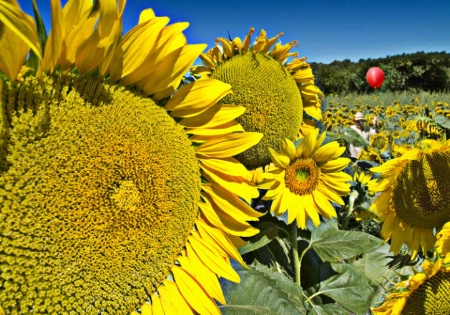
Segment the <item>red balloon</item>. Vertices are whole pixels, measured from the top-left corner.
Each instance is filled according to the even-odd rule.
[[[381,87],[385,79],[385,77],[384,73],[382,69],[378,67],[373,67],[368,70],[366,75],[366,79],[369,85],[375,89]]]

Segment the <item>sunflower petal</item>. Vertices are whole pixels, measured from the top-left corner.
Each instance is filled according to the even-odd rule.
[[[280,153],[279,153],[271,148],[268,148],[270,156],[271,156],[273,162],[277,167],[282,168],[284,169],[288,167],[290,163],[291,162],[289,157]]]
[[[349,163],[350,163],[350,159],[346,158],[337,158],[339,159],[331,160],[327,161],[324,165],[320,166],[322,172],[327,173],[332,173],[336,172],[341,171],[346,168]]]
[[[15,80],[31,48],[40,60],[42,57],[36,27],[31,17],[23,12],[15,0],[10,3],[7,1],[0,1],[0,70],[3,71],[10,80]]]
[[[148,303],[144,303],[141,307],[141,314],[144,315],[151,315],[153,314],[152,305]],[[156,295],[152,295],[153,298]],[[155,300],[157,298],[156,296]]]
[[[165,106],[166,110],[172,111],[171,115],[177,117],[192,117],[204,112],[216,103],[227,94],[231,92],[231,87],[230,85],[214,79],[206,79],[204,80],[197,80],[182,87],[168,102]]]
[[[176,283],[179,288],[181,293],[186,300],[192,308],[200,314],[215,314],[220,315],[220,311],[209,295],[204,291],[199,283],[188,273],[182,268],[177,266],[173,266],[172,271],[174,275]]]
[[[252,184],[244,180],[240,177],[231,176],[225,173],[212,169],[205,165],[203,165],[202,170],[202,174],[210,183],[213,182],[218,184],[225,188],[229,191],[234,193],[249,203],[250,203],[252,198],[255,198],[259,196],[258,188]]]
[[[239,161],[231,157],[219,159],[213,158],[201,158],[200,163],[209,169],[214,170],[230,176],[237,177],[245,177],[245,175],[248,171]]]
[[[197,219],[196,225],[198,228],[200,235],[207,244],[208,242],[208,246],[220,247],[223,251],[223,254],[226,255],[240,263],[242,266],[247,267],[241,256],[233,244],[223,232],[219,229],[211,226],[205,222]]]
[[[202,260],[199,254],[194,250],[193,246],[190,242],[186,242],[186,248],[187,256],[190,262],[193,267],[193,271],[196,278],[201,283],[204,290],[210,294],[210,296],[218,301],[222,304],[226,304],[226,302],[218,280],[218,276],[209,268],[210,266],[206,265]],[[221,257],[217,258],[218,260],[222,259]]]
[[[208,157],[223,158],[234,156],[244,151],[258,143],[262,138],[263,134],[255,132],[246,132],[244,133],[235,133],[223,136],[218,137],[206,142],[199,146],[196,150],[197,154],[203,155]]]
[[[210,196],[212,201],[217,205],[219,209],[227,213],[236,219],[243,221],[255,221],[259,217],[263,215],[263,213],[257,211],[237,197],[236,195],[231,193],[219,185],[212,183],[210,186],[204,185],[203,184],[202,189]]]
[[[245,107],[241,106],[227,105],[219,104],[215,104],[208,109],[200,115],[195,116],[187,118],[183,118],[180,122],[180,124],[186,127],[191,128],[201,128],[203,129],[216,127],[232,121],[242,115],[246,111]]]
[[[184,298],[181,294],[175,282],[170,281],[168,280],[164,280],[163,285],[158,288],[158,292],[159,292],[162,300],[170,300],[177,311],[168,314],[182,314],[189,315],[193,314],[192,310],[189,306]]]
[[[51,18],[52,28],[49,34],[46,44],[45,48],[45,52],[43,60],[43,70],[46,72],[51,72],[55,71],[59,63],[59,59],[61,55],[62,44],[65,36],[64,23],[64,18],[62,8],[59,0],[51,0]]]

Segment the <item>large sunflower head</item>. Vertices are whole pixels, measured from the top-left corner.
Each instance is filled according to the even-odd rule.
[[[261,132],[264,136],[260,143],[237,157],[246,166],[252,170],[270,163],[270,156],[267,151],[267,146],[278,150],[279,141],[283,139],[295,140],[302,124],[303,111],[314,118],[322,120],[320,106],[323,95],[318,87],[314,85],[314,78],[310,65],[306,62],[306,58],[297,58],[298,53],[290,52],[297,42],[293,42],[283,45],[277,42],[282,33],[272,38],[267,38],[266,32],[262,30],[252,46],[250,42],[254,29],[251,29],[243,41],[238,37],[233,40],[222,38],[216,39],[217,46],[200,56],[205,66],[193,67],[192,72],[220,80],[227,83],[231,84],[233,92],[222,99],[222,103],[244,106],[247,110],[238,120],[246,131]],[[288,62],[288,57],[293,57],[292,61]]]
[[[400,250],[402,245],[406,244],[412,251],[414,257],[420,247],[426,252],[433,249],[435,238],[433,231],[442,227],[446,222],[450,221],[450,209],[447,204],[450,199],[450,191],[448,187],[448,178],[450,178],[450,141],[442,142],[431,140],[424,140],[421,148],[408,149],[402,156],[388,161],[381,166],[372,168],[371,171],[380,174],[380,178],[372,181],[368,185],[370,191],[374,193],[381,193],[371,207],[371,211],[375,212],[383,223],[382,232],[383,238],[391,240],[391,249],[396,253]]]
[[[435,262],[427,260],[422,264],[423,271],[417,273],[407,280],[400,282],[394,287],[392,292],[386,296],[385,301],[381,306],[372,309],[373,315],[414,315],[418,314],[431,315],[446,315],[450,313],[450,301],[448,297],[450,290],[450,269],[444,266],[442,258]]]
[[[46,43],[39,43],[34,20],[22,12],[16,1],[0,1],[0,43],[15,49],[16,56],[9,50],[0,50],[0,69],[3,73],[0,85],[0,313],[13,314],[129,314],[133,312],[160,314],[220,314],[216,302],[226,303],[219,284],[220,277],[239,282],[239,277],[230,264],[231,258],[244,264],[236,248],[242,243],[240,238],[254,235],[258,231],[246,221],[256,220],[261,214],[253,210],[246,202],[258,196],[257,188],[248,182],[246,168],[232,157],[258,142],[263,135],[245,132],[234,119],[242,114],[244,107],[216,104],[219,100],[231,91],[230,85],[209,78],[178,87],[181,79],[205,45],[187,45],[183,32],[187,23],[168,24],[168,18],[155,16],[150,9],[142,13],[138,25],[122,37],[121,28],[124,1],[68,1],[63,9],[58,1],[52,1],[52,29]],[[34,50],[27,62],[33,70],[21,67],[30,48]]]
[[[319,129],[316,129],[302,139],[299,145],[295,147],[294,143],[287,139],[280,144],[280,153],[271,148],[269,149],[273,163],[271,169],[263,175],[266,179],[259,185],[259,188],[268,190],[262,199],[267,200],[273,200],[270,210],[277,216],[281,215],[288,211],[288,224],[296,220],[299,227],[304,229],[309,218],[317,227],[320,223],[320,215],[328,219],[337,215],[332,203],[345,205],[341,197],[350,193],[350,186],[351,176],[342,171],[348,164],[350,160],[340,156],[345,152],[345,147],[341,147],[336,140],[322,145],[326,135],[324,131],[319,137]]]

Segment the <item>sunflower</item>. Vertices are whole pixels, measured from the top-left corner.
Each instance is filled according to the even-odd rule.
[[[381,157],[379,152],[370,146],[369,146],[360,151],[360,152],[357,157],[357,160],[364,160],[371,161],[382,164],[383,163],[383,159]]]
[[[450,301],[448,298],[450,291],[450,268],[444,266],[443,260],[440,259],[435,262],[427,259],[422,265],[423,271],[417,273],[407,280],[402,281],[395,286],[392,293],[387,295],[384,303],[380,306],[372,309],[373,315],[414,315],[418,314],[429,315],[446,315],[450,313]]]
[[[52,1],[52,29],[45,43],[37,41],[45,38],[37,12],[36,23],[22,11],[15,0],[0,1],[0,44],[0,67],[2,74],[0,81],[0,254],[0,314],[131,314],[220,314],[216,302],[226,303],[219,282],[219,277],[239,282],[239,276],[231,266],[230,258],[245,265],[236,248],[244,243],[240,237],[251,236],[259,232],[246,221],[257,220],[261,214],[247,204],[259,194],[256,186],[248,182],[246,168],[232,157],[258,142],[263,135],[245,132],[235,120],[246,109],[216,102],[232,91],[230,85],[213,79],[197,81],[180,87],[180,80],[206,45],[188,45],[182,32],[189,24],[183,23],[168,24],[168,17],[156,17],[151,9],[142,12],[137,26],[122,37],[121,30],[124,1],[70,1],[62,8],[58,1]],[[30,48],[29,67],[22,67]]]
[[[433,231],[435,229],[439,230],[450,218],[450,209],[447,204],[450,199],[450,190],[448,190],[448,179],[450,175],[450,140],[443,143],[433,140],[424,140],[421,147],[409,149],[401,156],[388,161],[382,165],[370,169],[375,173],[380,173],[380,178],[369,182],[368,187],[371,193],[381,193],[371,207],[371,211],[375,212],[383,223],[381,234],[386,240],[391,239],[391,251],[397,253],[405,243],[412,251],[414,257],[421,246],[423,253],[433,249],[435,238]]]
[[[336,216],[336,212],[331,202],[341,205],[345,205],[341,197],[350,193],[350,186],[351,176],[341,171],[348,165],[350,159],[339,157],[345,152],[345,147],[341,147],[336,140],[322,145],[326,135],[325,131],[319,137],[319,129],[315,129],[309,135],[302,139],[297,149],[292,141],[287,139],[280,143],[280,152],[268,148],[274,165],[263,175],[266,179],[257,187],[268,190],[262,200],[273,200],[270,209],[277,217],[288,211],[288,224],[296,220],[298,227],[304,229],[309,218],[317,227],[320,223],[320,215],[328,219]]]
[[[387,150],[389,146],[389,133],[385,131],[374,134],[370,137],[370,141],[369,145],[380,152],[383,152]]]
[[[444,257],[444,263],[449,264],[450,264],[450,222],[449,220],[437,234],[436,237],[437,238],[436,245],[436,250],[438,254],[442,257]]]
[[[267,151],[267,147],[278,149],[279,140],[286,139],[295,140],[302,126],[303,111],[314,119],[322,120],[320,107],[323,94],[314,83],[314,78],[310,65],[306,62],[306,58],[297,58],[297,53],[289,52],[298,42],[293,42],[283,45],[277,42],[282,33],[268,39],[265,31],[262,29],[253,46],[250,43],[255,29],[251,28],[244,41],[237,37],[232,40],[221,38],[216,39],[217,45],[206,53],[200,55],[204,66],[196,66],[191,69],[193,74],[217,79],[232,85],[233,93],[226,96],[219,102],[244,106],[246,111],[238,120],[246,131],[259,132],[263,133],[264,137],[261,142],[236,158],[251,170],[270,163],[270,156]],[[291,57],[295,58],[291,62],[286,61]]]

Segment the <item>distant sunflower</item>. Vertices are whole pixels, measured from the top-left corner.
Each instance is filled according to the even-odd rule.
[[[211,79],[192,82],[180,88],[181,78],[206,45],[188,45],[182,32],[189,24],[183,23],[168,24],[168,17],[156,17],[151,9],[143,11],[138,24],[122,38],[121,29],[124,1],[69,1],[63,9],[58,1],[52,1],[52,28],[43,54],[36,28],[32,19],[22,12],[16,1],[0,1],[0,69],[4,74],[0,80],[0,314],[137,314],[220,314],[216,301],[226,304],[218,278],[240,281],[230,262],[231,258],[245,265],[236,248],[243,243],[240,237],[251,236],[259,232],[246,221],[257,220],[260,215],[246,203],[258,195],[257,187],[248,182],[245,167],[232,157],[258,142],[263,135],[246,133],[234,119],[243,113],[244,108],[216,103],[232,90],[230,85]],[[27,62],[31,68],[22,67],[31,46],[33,52]],[[165,108],[158,101],[164,99]]]
[[[385,131],[374,134],[370,137],[369,146],[381,152],[383,152],[387,150],[389,146],[389,133]]]
[[[266,38],[266,32],[262,30],[253,45],[249,44],[255,29],[251,28],[244,41],[237,37],[232,40],[221,38],[216,39],[217,46],[200,56],[204,65],[192,68],[192,74],[211,77],[232,85],[233,93],[226,96],[219,102],[244,106],[247,111],[237,119],[247,131],[264,133],[264,137],[261,142],[237,157],[246,166],[252,170],[270,163],[270,157],[267,151],[267,147],[278,149],[279,139],[286,139],[295,140],[302,126],[303,111],[315,119],[322,120],[320,107],[323,94],[314,83],[314,78],[310,65],[306,62],[306,58],[297,58],[298,54],[290,51],[298,42],[293,42],[283,45],[277,42],[282,33],[270,39]],[[293,57],[293,61],[287,62],[289,57]]]
[[[433,230],[441,228],[446,222],[450,221],[450,209],[447,204],[450,199],[450,191],[448,187],[448,180],[450,176],[450,140],[443,143],[433,140],[424,140],[421,148],[415,148],[405,151],[402,156],[388,161],[382,165],[370,169],[375,173],[380,173],[380,178],[371,181],[368,185],[370,193],[382,193],[371,206],[371,210],[376,213],[383,223],[381,233],[384,238],[391,240],[391,250],[396,253],[400,250],[402,245],[406,244],[412,251],[414,257],[420,248],[425,252],[433,249],[435,238]]]
[[[320,223],[320,215],[328,219],[336,216],[336,212],[331,202],[341,205],[345,205],[341,197],[350,193],[350,186],[351,176],[342,171],[348,164],[350,159],[341,157],[346,147],[342,147],[335,141],[322,145],[326,135],[325,131],[319,137],[319,129],[315,129],[309,135],[302,139],[297,149],[292,141],[286,140],[280,143],[280,153],[270,148],[273,165],[263,176],[265,180],[257,187],[268,190],[263,199],[273,201],[270,209],[277,217],[288,211],[288,224],[296,220],[299,227],[304,229],[309,218],[317,227]]]
[[[392,292],[386,296],[385,301],[381,306],[372,309],[373,315],[446,315],[450,314],[450,299],[448,298],[450,290],[450,268],[444,266],[442,258],[435,263],[427,259],[422,265],[423,271],[416,274],[409,279],[401,282],[396,285]]]

